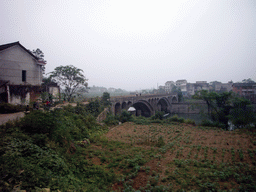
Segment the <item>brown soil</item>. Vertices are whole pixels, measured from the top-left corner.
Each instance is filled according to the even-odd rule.
[[[231,150],[235,151],[235,162],[240,162],[249,164],[249,166],[254,166],[252,161],[255,161],[255,156],[252,160],[249,156],[247,149],[256,150],[255,142],[255,138],[250,134],[239,131],[227,131],[208,129],[204,130],[192,125],[182,124],[162,125],[158,124],[148,125],[138,125],[129,122],[117,126],[110,129],[106,136],[109,140],[119,141],[130,144],[134,146],[141,147],[145,149],[149,149],[155,146],[161,136],[165,143],[165,144],[175,142],[175,145],[162,155],[162,158],[155,158],[144,165],[150,167],[150,171],[148,174],[142,169],[133,180],[133,188],[138,189],[141,187],[145,187],[153,171],[158,172],[160,176],[160,184],[162,184],[161,179],[166,177],[165,171],[174,172],[175,167],[169,165],[176,159],[193,159],[197,160],[205,158],[205,151],[208,146],[207,159],[213,162],[218,163],[224,162],[228,163],[232,163],[232,157]],[[122,187],[121,183],[116,183],[113,188],[114,191]],[[240,160],[238,149],[243,151],[244,158]],[[231,186],[230,183],[226,183],[226,187]],[[180,188],[177,186],[173,186],[175,190]],[[176,154],[178,150],[181,154]],[[201,149],[197,148],[201,145]],[[220,182],[220,185],[225,184]]]

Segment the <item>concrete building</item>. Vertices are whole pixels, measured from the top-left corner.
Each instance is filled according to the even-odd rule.
[[[255,104],[256,102],[256,83],[233,83],[232,88],[234,89],[232,90],[235,94],[236,93],[240,96],[245,98],[249,100],[253,103]]]
[[[7,102],[13,104],[23,104],[27,105],[29,102],[33,101],[40,95],[42,79],[43,77],[42,75],[43,67],[46,63],[35,56],[18,42],[8,44],[0,45],[0,90],[0,102]]]
[[[166,93],[170,93],[172,89],[175,85],[176,84],[172,81],[167,81],[165,84],[165,91]]]
[[[184,96],[188,95],[187,94],[187,80],[178,80],[176,81],[176,85],[179,89],[180,88],[181,91]]]

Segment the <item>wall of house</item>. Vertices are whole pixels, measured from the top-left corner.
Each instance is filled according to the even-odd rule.
[[[53,101],[55,102],[59,100],[60,92],[59,87],[49,87],[49,93],[52,94],[53,98],[54,98]]]
[[[29,91],[23,99],[22,96],[13,94],[11,96],[10,94],[9,100],[10,98],[9,103],[16,105],[29,105],[30,101],[30,94]]]
[[[41,85],[42,79],[42,75],[41,66],[37,64],[37,61],[28,53],[22,48],[20,46],[16,45],[16,46],[11,47],[0,52],[0,80],[6,80],[10,81],[10,84],[19,85],[29,84],[32,85]],[[22,70],[26,70],[26,83],[22,82]]]

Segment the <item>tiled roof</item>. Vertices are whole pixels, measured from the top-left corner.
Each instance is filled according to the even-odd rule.
[[[34,55],[32,53],[19,43],[19,41],[16,42],[2,45],[0,45],[0,51],[7,49],[13,46],[18,45],[22,48],[33,57],[37,60],[39,60],[39,58],[38,58]]]

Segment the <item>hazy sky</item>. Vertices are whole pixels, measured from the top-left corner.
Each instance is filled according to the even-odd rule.
[[[157,88],[157,84],[162,86],[167,81],[175,81],[179,79],[186,79],[191,83],[204,80],[209,82],[216,80],[224,82],[231,80],[235,82],[250,78],[256,81],[256,0],[250,0],[154,0],[69,0],[0,0],[0,44],[4,44],[18,41],[29,50],[40,48],[44,53],[47,61],[46,72],[51,72],[56,67],[62,65],[73,65],[84,70],[86,76],[89,80],[89,86],[99,86],[119,88],[130,90],[136,90],[148,88]]]

